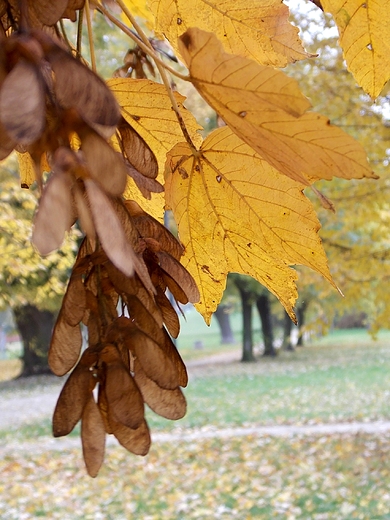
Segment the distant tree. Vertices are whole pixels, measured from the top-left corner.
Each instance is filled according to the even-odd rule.
[[[230,320],[231,312],[231,306],[225,303],[221,302],[214,313],[216,319],[220,328],[221,336],[221,344],[232,344],[236,343]]]
[[[264,349],[263,356],[276,356],[277,352],[274,345],[274,331],[272,319],[271,303],[270,299],[271,295],[266,289],[259,285],[258,292],[256,293],[255,300],[256,306],[258,311],[261,323],[261,327],[262,335],[264,345]],[[289,318],[291,322],[291,318],[289,317]]]
[[[289,351],[294,351],[294,347],[292,343],[291,333],[292,333],[293,324],[290,317],[289,317],[287,313],[284,312],[283,321],[283,330],[282,349]]]
[[[297,317],[299,330],[298,331],[298,336],[296,346],[300,347],[304,345],[304,330],[306,319],[307,311],[309,304],[309,300],[304,300],[306,301],[298,302],[297,311]]]
[[[253,349],[254,345],[253,334],[253,306],[255,305],[259,315],[261,327],[261,334],[264,346],[264,350],[263,354],[266,356],[275,356],[277,353],[274,344],[274,335],[271,306],[271,294],[260,284],[249,277],[236,274],[232,274],[229,278],[231,279],[237,288],[240,296],[242,317],[242,341],[243,345],[242,356],[242,361],[246,362],[255,360]]]
[[[247,277],[235,274],[231,275],[233,282],[236,286],[240,297],[242,317],[242,355],[241,362],[251,362],[256,360],[253,352],[254,341],[253,343],[253,316],[252,307],[253,309],[254,296],[252,288],[252,280]]]

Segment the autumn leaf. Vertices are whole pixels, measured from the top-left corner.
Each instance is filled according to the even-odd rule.
[[[158,180],[163,181],[163,173],[167,152],[183,139],[182,132],[174,112],[171,107],[171,101],[164,86],[149,80],[138,80],[122,78],[116,78],[108,81],[108,85],[116,97],[122,111],[123,116],[127,122],[142,138],[154,153],[157,160],[160,173]],[[162,194],[152,194],[151,201],[145,200],[131,179],[124,196],[127,198],[136,200],[144,210],[156,218],[162,220],[165,202]],[[185,97],[175,93],[183,118],[191,138],[197,146],[203,140],[198,132],[201,128],[197,123],[194,116],[183,107]]]
[[[305,51],[298,36],[298,29],[289,23],[289,8],[279,0],[269,0],[265,3],[261,3],[256,0],[228,0],[223,2],[199,0],[190,1],[180,0],[173,2],[169,0],[152,0],[151,7],[156,17],[156,30],[164,34],[177,53],[177,41],[178,37],[191,27],[197,27],[202,30],[214,32],[224,44],[225,50],[249,57],[262,64],[283,67],[292,62],[303,59],[309,56]]]
[[[200,303],[195,305],[208,322],[221,299],[228,272],[236,272],[251,275],[277,296],[292,317],[296,294],[295,282],[297,274],[288,266],[292,264],[303,264],[317,270],[332,283],[325,256],[318,233],[320,226],[311,203],[302,193],[304,186],[280,174],[234,134],[227,126],[213,132],[204,142],[198,157],[194,157],[187,144],[180,144],[170,152],[167,164],[168,172],[166,182],[167,203],[173,209],[185,251],[182,262],[197,282],[201,295]]]
[[[367,177],[376,178],[368,165],[364,149],[354,139],[338,128],[330,125],[328,118],[312,112],[305,113],[310,103],[300,92],[296,82],[279,71],[258,65],[251,60],[225,53],[215,35],[196,29],[189,29],[180,39],[181,52],[190,70],[191,80],[199,92],[233,130],[240,137],[280,172],[304,184],[309,185],[308,177],[328,180],[335,176],[348,179]]]
[[[338,27],[340,37],[339,42],[344,54],[348,69],[354,76],[359,85],[371,96],[375,98],[380,94],[385,84],[390,78],[390,26],[389,19],[390,13],[388,0],[348,0],[321,0],[323,10],[332,14]]]
[[[27,152],[22,153],[16,152],[18,160],[19,166],[21,186],[27,189],[36,179],[34,164],[31,155]],[[41,162],[40,165],[41,171],[49,172],[51,169],[44,154],[41,158]]]
[[[153,28],[155,22],[153,14],[148,5],[148,3],[143,0],[123,0],[123,3],[129,10],[134,16],[141,17],[146,23],[149,28]],[[122,12],[122,18],[125,23],[129,23],[127,18]]]

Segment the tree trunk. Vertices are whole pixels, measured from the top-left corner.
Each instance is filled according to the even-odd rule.
[[[240,294],[242,307],[243,327],[243,341],[242,362],[252,362],[256,360],[253,353],[253,345],[252,322],[252,293],[248,291],[241,287],[237,286]]]
[[[220,304],[217,308],[214,314],[219,325],[221,334],[221,344],[234,344],[236,343],[233,332],[231,327],[230,318],[230,313],[228,312],[229,308],[228,305]]]
[[[291,342],[291,337],[292,325],[293,323],[291,319],[287,313],[285,311],[284,320],[283,333],[283,337],[282,348],[285,350],[289,351],[293,351],[295,350]]]
[[[42,311],[32,305],[28,304],[27,305],[18,307],[13,310],[16,325],[22,339],[24,351],[22,359],[23,363],[23,370],[20,377],[24,377],[33,375],[51,373],[48,364],[48,351],[52,332],[56,317],[54,313],[46,310]]]
[[[274,341],[272,321],[272,317],[270,307],[269,298],[268,294],[262,294],[256,296],[256,304],[261,321],[263,341],[264,343],[264,356],[276,356],[276,351],[274,345]]]
[[[302,303],[297,309],[297,316],[299,328],[298,340],[297,341],[297,346],[304,346],[303,333],[303,328],[305,321],[307,305],[307,303]]]

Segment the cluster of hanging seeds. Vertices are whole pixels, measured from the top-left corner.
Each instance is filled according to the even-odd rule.
[[[59,37],[56,24],[62,16],[75,20],[76,13],[85,3],[80,0],[61,0],[51,3],[46,0],[0,0],[0,18],[3,29],[0,33],[0,161],[14,149],[30,154],[41,193],[39,208],[34,221],[33,242],[43,255],[61,246],[65,234],[76,221],[85,233],[53,333],[49,354],[49,363],[54,373],[61,376],[72,370],[60,395],[53,417],[53,432],[55,436],[67,435],[80,419],[84,459],[89,475],[96,476],[104,458],[105,434],[113,434],[124,447],[136,454],[146,454],[150,444],[150,433],[144,417],[145,403],[158,414],[176,420],[185,414],[186,403],[180,388],[187,384],[186,368],[172,340],[179,334],[179,322],[176,311],[167,295],[168,289],[175,301],[182,304],[199,301],[199,293],[193,279],[180,263],[182,246],[168,230],[133,202],[122,199],[128,177],[132,176],[144,196],[163,189],[156,179],[158,172],[157,160],[148,145],[122,117],[117,102],[105,83],[66,47]],[[81,324],[88,329],[88,347],[82,352]],[[50,174],[46,182],[42,164],[49,165]],[[113,136],[118,147],[112,147]]]
[[[186,412],[186,403],[180,388],[187,385],[186,368],[170,336],[177,337],[180,328],[176,311],[165,294],[168,288],[178,303],[184,304],[199,299],[199,293],[192,278],[179,262],[182,249],[175,237],[157,221],[142,211],[136,203],[128,201],[124,203],[117,202],[122,221],[127,220],[128,233],[137,236],[138,244],[137,250],[151,283],[151,288],[145,286],[144,282],[138,274],[128,277],[113,264],[102,247],[91,248],[87,238],[82,244],[74,267],[53,334],[48,361],[54,373],[62,376],[75,366],[61,393],[54,413],[53,430],[55,436],[67,435],[81,418],[81,434],[84,458],[89,474],[95,477],[104,458],[105,433],[113,434],[124,447],[135,454],[146,454],[150,444],[150,435],[144,416],[144,402],[157,413],[169,419],[180,419]],[[80,322],[88,328],[88,346],[80,357],[82,342]],[[97,403],[92,391],[97,388]]]

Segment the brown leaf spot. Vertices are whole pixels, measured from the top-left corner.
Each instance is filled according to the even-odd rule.
[[[178,170],[180,174],[183,179],[187,179],[189,176],[187,172],[184,168],[180,167],[179,166]]]
[[[182,35],[181,35],[180,39],[186,48],[188,49],[191,47],[192,43],[192,39],[190,35],[189,36],[188,32],[187,32]]]

